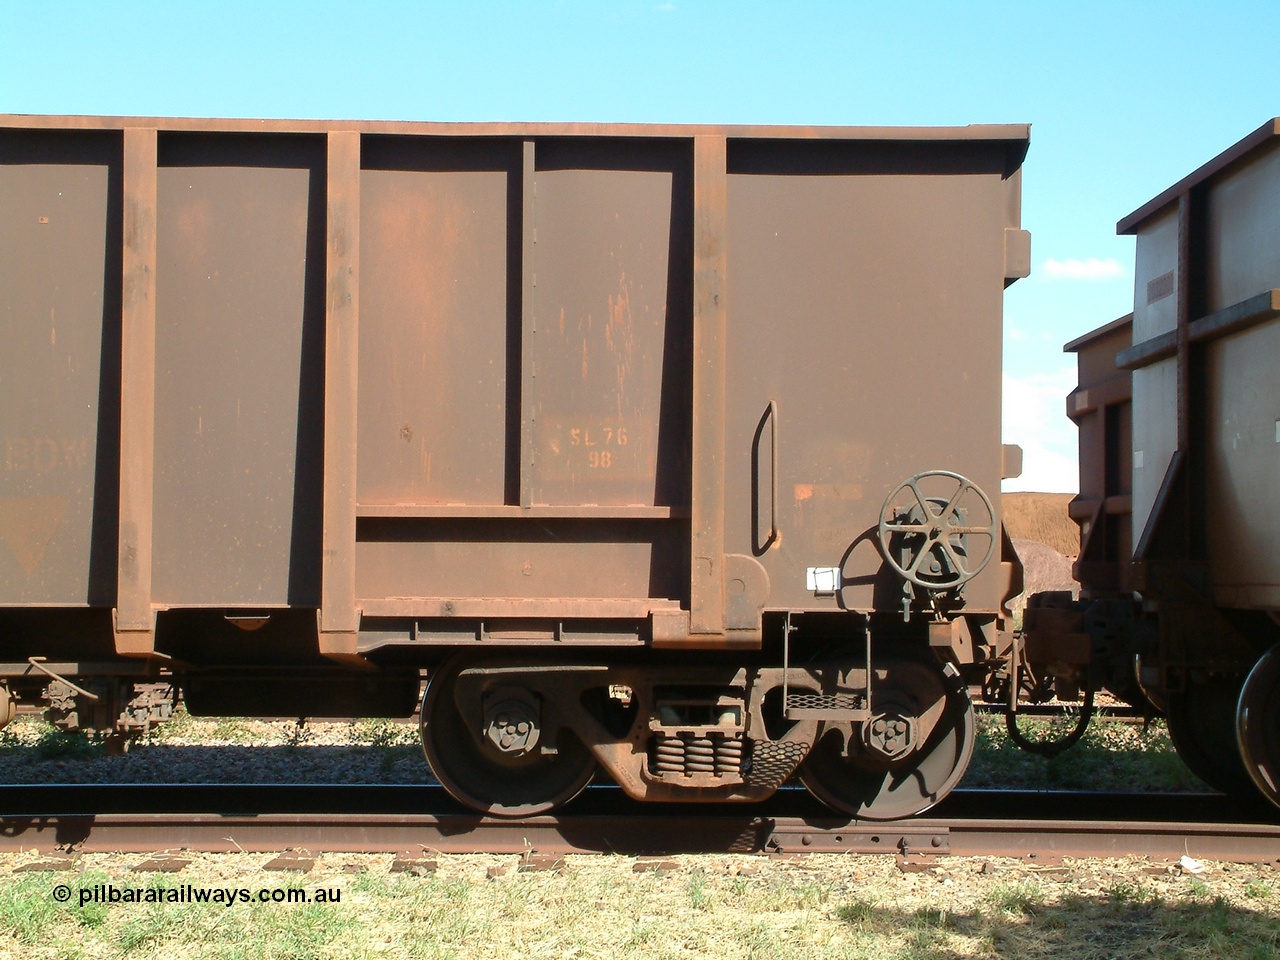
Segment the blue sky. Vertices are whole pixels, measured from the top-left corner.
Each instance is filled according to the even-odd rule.
[[[1115,221],[1280,112],[1280,73],[1274,62],[1280,2],[918,2],[699,2],[695,0],[537,0],[498,2],[78,2],[0,0],[0,113],[37,113],[439,120],[541,120],[817,124],[947,124],[1029,122],[1034,126],[1024,178],[1024,225],[1033,232],[1033,274],[1006,293],[1006,439],[1026,449],[1024,477],[1005,489],[1075,490],[1074,429],[1062,411],[1074,372],[1073,358],[1060,353],[1063,342],[1130,311],[1133,239],[1115,237]]]

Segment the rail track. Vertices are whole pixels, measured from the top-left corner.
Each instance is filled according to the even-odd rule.
[[[181,849],[215,852],[305,850],[310,852],[493,853],[551,855],[588,852],[651,855],[736,852],[781,855],[845,852],[1040,858],[1104,856],[1192,857],[1247,862],[1280,861],[1280,827],[1263,804],[1241,804],[1216,794],[1164,795],[959,791],[927,817],[879,824],[834,816],[800,791],[787,791],[772,802],[712,813],[694,805],[643,805],[627,802],[616,788],[594,788],[560,814],[516,821],[481,817],[457,807],[438,787],[155,785],[106,786],[0,788],[0,851],[152,852]]]
[[[1078,702],[1053,702],[1042,704],[1021,704],[1017,712],[1023,716],[1037,718],[1053,718],[1077,716],[1081,710]],[[1093,707],[1094,720],[1115,720],[1129,722],[1145,721],[1148,717],[1141,709],[1125,704],[1099,703]],[[976,713],[984,715],[1001,715],[1008,709],[1006,704],[975,700],[973,704]],[[44,704],[23,702],[15,705],[15,716],[43,716],[47,709]],[[406,717],[384,718],[395,725],[419,725],[419,710],[415,709],[411,715]],[[251,718],[259,721],[277,723],[283,722],[296,723],[299,717],[278,715]],[[325,723],[329,720],[312,721],[308,718],[303,718],[308,724],[314,722]]]

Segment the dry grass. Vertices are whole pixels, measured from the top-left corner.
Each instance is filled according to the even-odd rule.
[[[823,856],[785,860],[738,856],[679,857],[671,871],[636,873],[630,857],[570,856],[562,873],[511,873],[491,880],[487,868],[516,858],[491,856],[439,856],[439,872],[422,877],[388,873],[389,856],[324,856],[311,874],[290,877],[260,871],[265,855],[191,855],[193,863],[180,874],[159,877],[130,871],[141,855],[85,855],[78,871],[13,873],[14,867],[37,859],[25,854],[0,857],[0,957],[247,958],[603,958],[841,958],[879,960],[927,958],[1273,957],[1280,943],[1280,878],[1267,866],[1212,864],[1197,878],[1140,861],[1078,861],[1036,866],[1019,861],[942,858],[926,873],[902,874],[891,857]],[[59,882],[76,891],[95,886],[295,887],[336,892],[341,902],[321,905],[98,905],[56,904],[50,894]]]

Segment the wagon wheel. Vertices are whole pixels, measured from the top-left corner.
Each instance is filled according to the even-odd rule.
[[[430,677],[422,705],[420,727],[424,753],[434,775],[449,794],[464,805],[493,816],[513,818],[535,816],[549,812],[577,796],[591,780],[597,765],[588,748],[567,730],[542,730],[537,691],[528,690],[505,698],[491,705],[457,703],[456,689],[460,672],[472,665],[455,659]]]
[[[1260,791],[1274,804],[1280,806],[1280,644],[1265,654],[1251,670],[1241,690],[1237,711],[1237,735],[1240,752],[1247,772]]]
[[[814,795],[830,806],[864,820],[897,820],[919,814],[943,799],[959,783],[971,759],[975,736],[973,708],[962,682],[945,674],[935,661],[900,658],[885,659],[875,667],[871,696],[872,718],[867,724],[822,724],[815,746],[800,768],[800,779]]]
[[[881,551],[888,564],[905,580],[930,590],[950,590],[963,584],[981,572],[993,556],[999,537],[999,528],[991,501],[977,485],[961,475],[945,471],[929,471],[913,476],[901,484],[885,499],[877,528]],[[920,484],[935,477],[942,478],[945,496],[927,496]],[[980,550],[971,556],[969,538],[978,538]]]
[[[1203,682],[1188,681],[1184,690],[1170,693],[1167,698],[1166,717],[1169,734],[1178,755],[1194,774],[1213,788],[1230,795],[1247,796],[1254,794],[1252,782],[1236,744],[1236,718],[1241,689],[1241,680],[1217,677]]]

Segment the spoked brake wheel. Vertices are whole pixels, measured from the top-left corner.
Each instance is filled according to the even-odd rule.
[[[929,590],[951,590],[959,587],[980,573],[993,557],[1001,536],[993,504],[981,488],[964,476],[947,471],[928,471],[916,475],[901,483],[886,499],[882,507],[877,530],[880,550],[890,567],[906,581]]]

